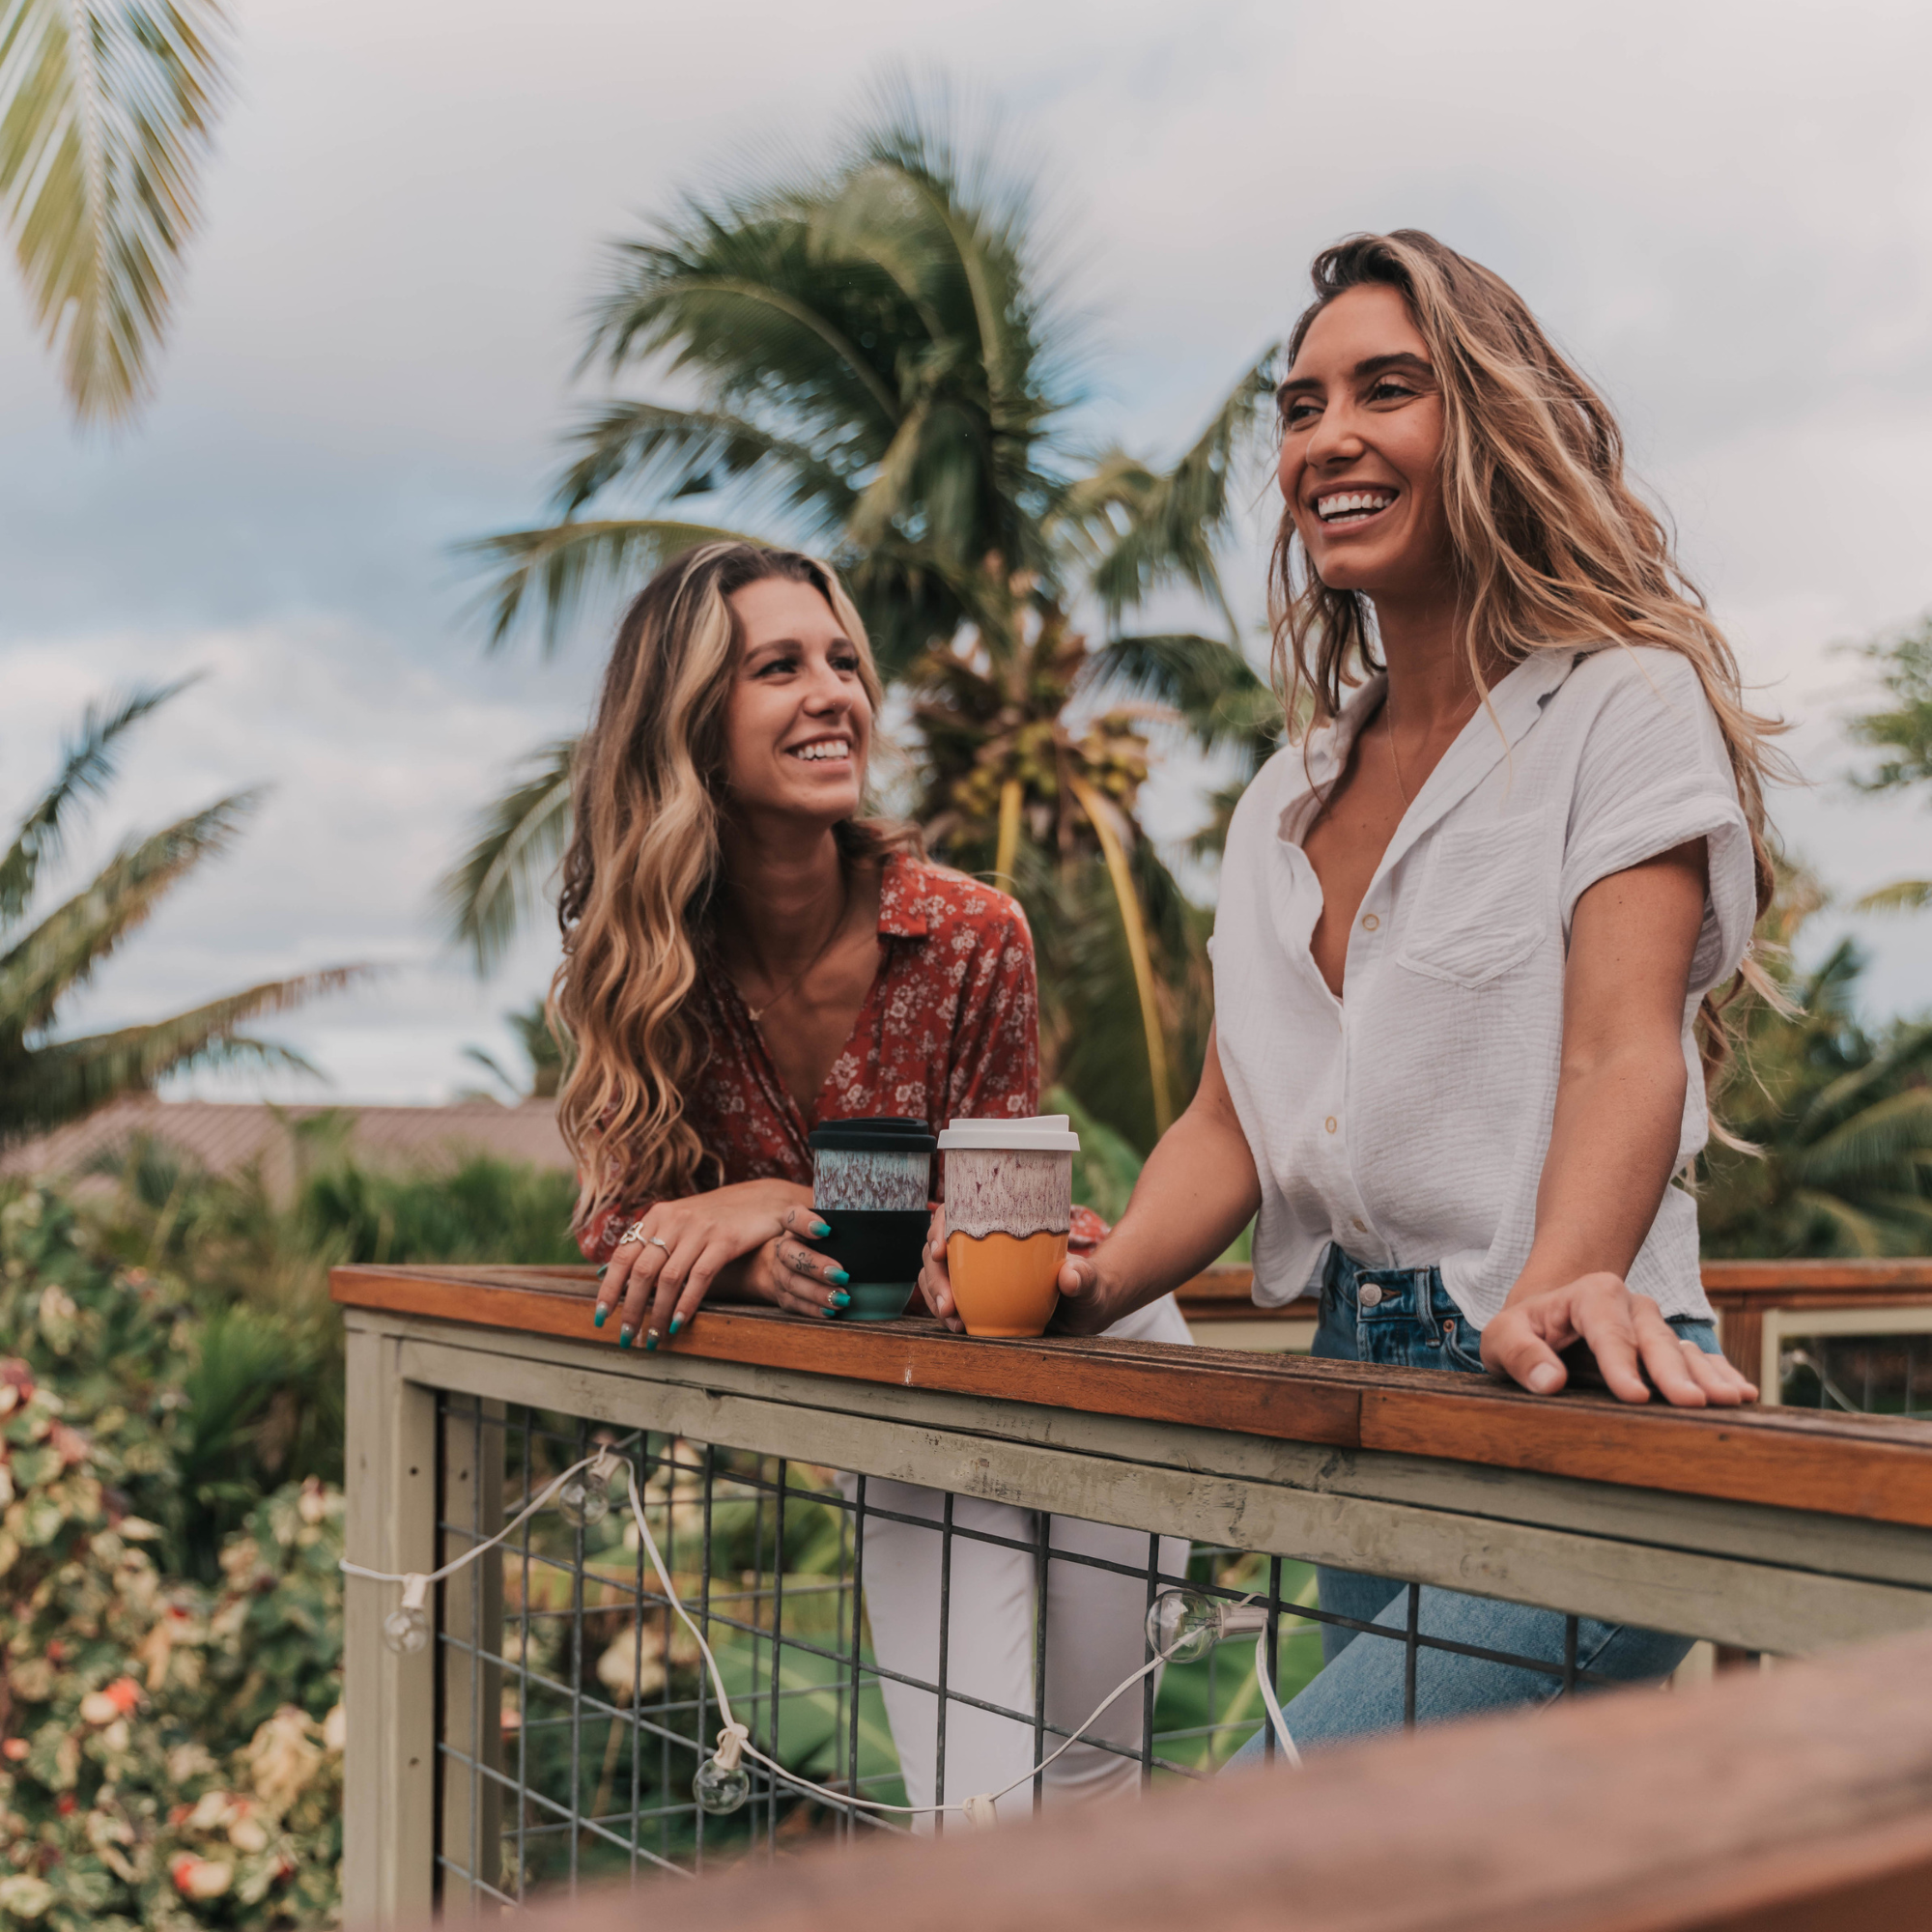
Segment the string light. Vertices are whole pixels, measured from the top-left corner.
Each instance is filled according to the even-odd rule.
[[[1257,1633],[1256,1670],[1268,1718],[1291,1763],[1301,1764],[1271,1683],[1264,1651],[1267,1611],[1246,1599],[1233,1604],[1184,1587],[1164,1589],[1150,1609],[1146,1623],[1151,1659],[1122,1682],[1073,1733],[1037,1764],[996,1792],[977,1794],[961,1802],[912,1807],[868,1800],[800,1777],[752,1744],[749,1728],[734,1719],[721,1667],[703,1632],[682,1603],[646,1520],[640,1488],[633,1479],[626,1487],[632,1515],[667,1602],[692,1634],[706,1667],[723,1722],[714,1751],[700,1761],[693,1782],[694,1801],[707,1815],[725,1816],[743,1807],[752,1793],[747,1758],[763,1767],[779,1784],[838,1804],[905,1816],[958,1813],[978,1828],[995,1823],[997,1801],[1033,1780],[1086,1734],[1122,1695],[1168,1662],[1195,1662],[1224,1638]],[[428,1588],[501,1544],[539,1509],[553,1502],[571,1524],[586,1528],[604,1520],[611,1506],[611,1479],[620,1469],[630,1476],[630,1464],[606,1444],[554,1478],[496,1534],[431,1574],[388,1574],[342,1560],[339,1567],[347,1577],[403,1585],[402,1604],[383,1621],[384,1642],[401,1655],[418,1654],[434,1634],[425,1605]]]
[[[383,1631],[385,1645],[394,1653],[413,1656],[426,1648],[433,1634],[425,1605],[429,1578],[424,1576],[412,1574],[403,1577],[403,1597],[400,1605],[384,1618]]]

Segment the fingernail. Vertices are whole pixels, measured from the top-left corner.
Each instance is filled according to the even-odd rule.
[[[851,1298],[849,1294],[841,1292],[835,1291],[829,1298],[829,1306],[843,1309],[850,1305]]]
[[[600,1303],[595,1309],[594,1320],[594,1326],[601,1329],[605,1324],[609,1311],[608,1306]]]
[[[828,1278],[841,1285],[846,1284],[850,1278],[846,1270],[835,1266],[828,1271]]]
[[[646,1332],[645,1347],[645,1352],[652,1352],[656,1350],[660,1338],[656,1329],[651,1329]]]
[[[682,1324],[683,1319],[682,1315],[674,1315],[669,1322],[668,1333],[673,1338],[678,1332]]]
[[[813,1237],[824,1237],[829,1236],[832,1232],[830,1225],[824,1221],[815,1219],[811,1225],[810,1232]]]
[[[1529,1378],[1529,1386],[1534,1393],[1548,1393],[1560,1383],[1562,1377],[1560,1369],[1554,1364],[1545,1363],[1533,1370]]]
[[[635,1331],[630,1325],[620,1325],[618,1340],[619,1349],[629,1349],[633,1340]]]
[[[599,1266],[596,1270],[596,1278],[601,1281],[608,1272],[609,1264],[608,1263]]]

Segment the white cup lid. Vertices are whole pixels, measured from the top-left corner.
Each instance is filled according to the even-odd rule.
[[[958,1150],[1049,1151],[1079,1151],[1080,1137],[1070,1129],[1067,1114],[1021,1118],[952,1119],[937,1138],[940,1151]]]

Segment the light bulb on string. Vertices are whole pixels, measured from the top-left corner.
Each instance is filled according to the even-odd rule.
[[[386,1648],[400,1655],[415,1655],[424,1650],[430,1642],[432,1630],[425,1605],[428,1583],[426,1576],[412,1574],[405,1577],[401,1604],[384,1617],[382,1628]]]
[[[1253,1634],[1265,1631],[1267,1612],[1264,1605],[1231,1602],[1184,1587],[1162,1590],[1147,1613],[1147,1640],[1156,1656],[1175,1662],[1194,1662],[1206,1657],[1218,1641],[1243,1634]]]
[[[578,1528],[588,1528],[603,1520],[611,1509],[611,1481],[621,1464],[606,1446],[600,1449],[594,1463],[571,1475],[560,1487],[555,1497],[555,1506],[565,1521]]]
[[[724,1727],[718,1734],[718,1747],[714,1755],[701,1762],[692,1784],[693,1793],[699,1809],[710,1815],[721,1816],[735,1812],[746,1804],[751,1794],[751,1776],[742,1762],[742,1748],[750,1734],[746,1727],[734,1722]]]

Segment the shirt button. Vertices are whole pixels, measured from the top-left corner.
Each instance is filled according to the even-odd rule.
[[[1324,1130],[1331,1135],[1337,1132],[1338,1124],[1336,1117],[1330,1116],[1324,1120]]]
[[[1371,913],[1363,917],[1361,923],[1363,929],[1372,932],[1378,929],[1380,922],[1378,915]]]
[[[1380,1286],[1373,1283],[1368,1283],[1361,1286],[1358,1292],[1358,1302],[1361,1307],[1373,1308],[1378,1305],[1383,1298],[1384,1292]]]
[[[1356,1232],[1367,1233],[1367,1225],[1360,1217],[1354,1217],[1350,1223]]]

